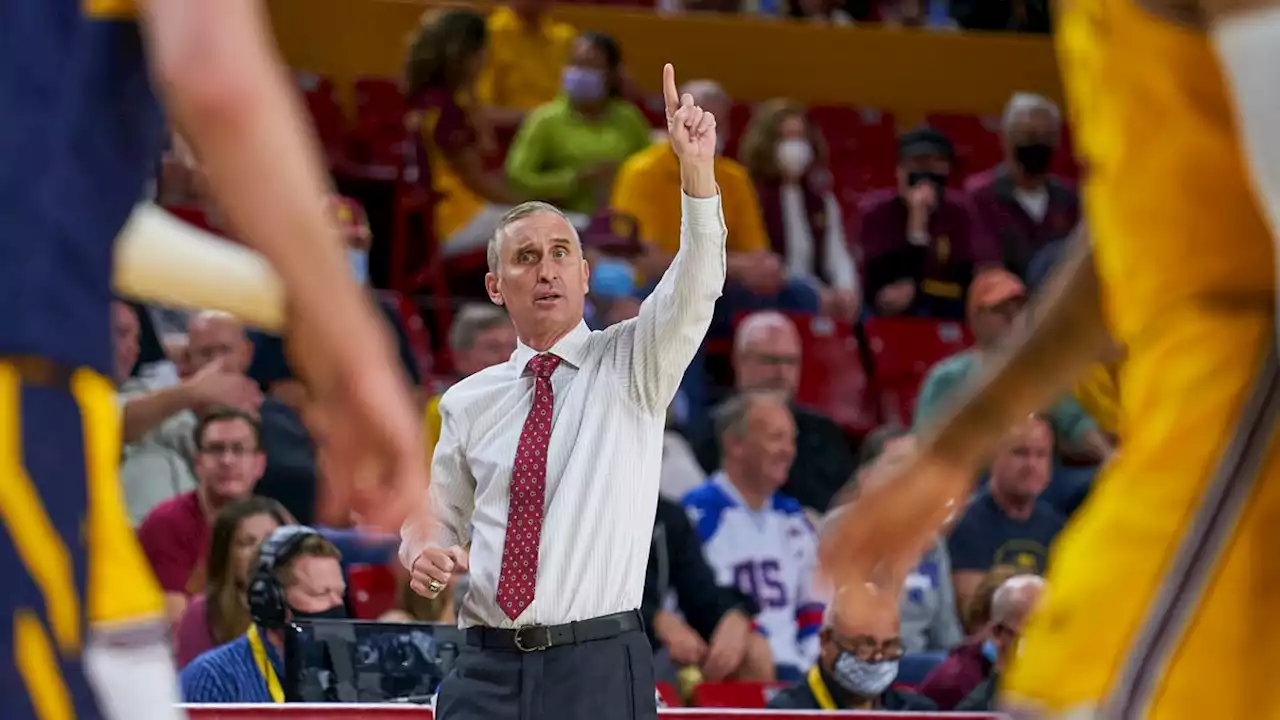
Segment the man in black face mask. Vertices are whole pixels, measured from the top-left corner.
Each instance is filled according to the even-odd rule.
[[[877,316],[912,315],[947,319],[964,317],[963,300],[975,260],[996,261],[996,257],[978,258],[973,253],[972,235],[973,216],[958,194],[945,190],[953,168],[953,147],[947,138],[935,129],[923,127],[902,134],[899,139],[896,188],[869,195],[860,206],[858,235],[865,261],[865,295],[871,299]]]
[[[979,221],[980,241],[991,248],[1009,269],[1025,279],[1026,269],[1033,257],[1047,245],[1068,235],[1079,221],[1079,200],[1076,191],[1050,175],[1050,168],[1060,143],[1061,119],[1057,106],[1047,98],[1029,93],[1017,93],[1007,103],[1002,122],[1002,132],[1006,161],[991,171],[970,178],[966,184]]]
[[[817,665],[810,669],[805,679],[779,692],[766,704],[769,709],[807,710],[869,710],[931,712],[938,708],[927,697],[893,687],[903,653],[897,600],[883,601],[860,610],[860,618],[843,626],[854,629],[853,635],[839,635],[834,628],[829,610],[819,635],[820,653]]]
[[[191,662],[179,675],[184,702],[198,703],[261,703],[284,702],[283,679],[284,629],[288,621],[308,619],[345,619],[346,615],[344,596],[346,587],[340,563],[341,553],[331,542],[308,527],[293,525],[279,527],[261,546],[248,589],[248,602],[253,621],[245,635],[206,652]]]

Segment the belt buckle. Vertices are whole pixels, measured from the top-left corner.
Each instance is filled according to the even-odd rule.
[[[552,646],[549,628],[545,626],[531,626],[516,628],[514,636],[514,642],[518,650],[525,652],[532,652],[546,650]],[[534,635],[527,645],[525,640],[526,632]],[[541,637],[536,636],[537,631],[541,631]]]

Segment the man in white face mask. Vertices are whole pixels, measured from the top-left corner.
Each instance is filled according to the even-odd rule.
[[[835,630],[832,613],[829,609],[819,636],[820,653],[818,662],[800,682],[779,692],[766,706],[771,709],[806,710],[870,710],[928,712],[937,710],[936,705],[926,697],[894,686],[903,650],[899,627],[898,603],[895,596],[859,609],[859,616],[841,623],[841,627],[849,628],[853,634],[841,635]]]

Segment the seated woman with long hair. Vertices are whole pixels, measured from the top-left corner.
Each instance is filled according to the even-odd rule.
[[[206,564],[208,576],[204,594],[195,597],[187,606],[178,621],[174,635],[176,661],[179,670],[205,651],[228,642],[245,633],[251,623],[246,594],[250,564],[260,544],[278,527],[296,522],[282,505],[273,499],[256,496],[225,507],[218,513],[212,528],[210,549]]]
[[[428,13],[414,37],[405,63],[404,82],[409,111],[406,122],[416,140],[422,182],[429,183],[437,198],[433,228],[446,256],[484,249],[501,216],[515,204],[527,198],[509,187],[503,173],[487,170],[486,155],[497,148],[491,131],[482,120],[475,101],[475,85],[484,61],[487,33],[484,16],[467,9]]]

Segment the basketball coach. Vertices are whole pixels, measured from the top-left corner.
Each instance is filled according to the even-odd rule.
[[[489,245],[486,287],[491,301],[508,309],[520,341],[509,362],[478,372],[448,389],[439,405],[443,425],[433,460],[430,502],[437,526],[405,525],[400,553],[416,592],[432,598],[447,588],[455,573],[470,568],[470,584],[458,614],[468,645],[439,689],[436,706],[438,720],[650,720],[657,717],[651,652],[639,614],[658,491],[665,411],[706,332],[724,282],[726,233],[714,171],[716,121],[687,95],[678,96],[672,65],[664,66],[663,82],[668,132],[681,172],[683,221],[680,251],[636,318],[595,333],[582,320],[589,272],[576,231],[559,210],[545,203],[524,203],[506,213]]]

